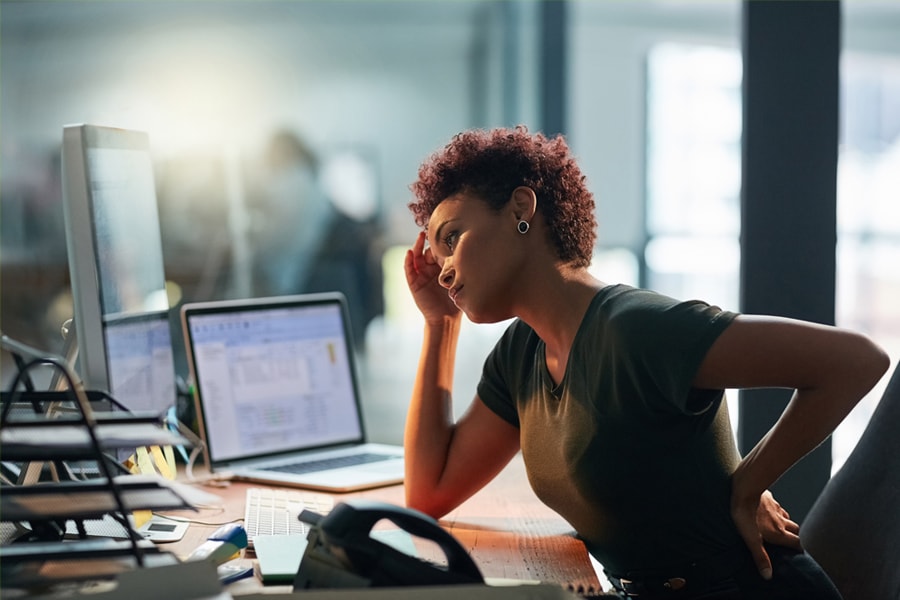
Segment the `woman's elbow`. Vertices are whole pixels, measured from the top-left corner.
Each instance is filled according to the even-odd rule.
[[[869,368],[867,369],[872,387],[880,380],[887,371],[890,366],[891,360],[887,352],[881,347],[866,337],[868,348],[869,359],[868,360]]]
[[[890,357],[885,350],[869,338],[861,334],[857,334],[855,346],[851,352],[853,359],[848,366],[848,373],[852,374],[852,380],[856,383],[861,397],[869,392],[887,372],[891,362]]]
[[[452,509],[442,504],[432,490],[419,489],[414,486],[407,484],[405,490],[405,502],[407,507],[416,510],[434,518],[439,519],[445,515]]]

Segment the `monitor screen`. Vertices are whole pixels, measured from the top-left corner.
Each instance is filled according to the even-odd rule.
[[[104,339],[111,395],[133,410],[159,411],[174,403],[176,393],[173,366],[173,352],[168,311],[161,311],[104,320]]]
[[[131,410],[163,410],[175,403],[174,372],[158,210],[148,136],[144,132],[89,125],[73,125],[64,127],[62,153],[63,200],[78,349],[78,369],[88,388],[106,391]]]

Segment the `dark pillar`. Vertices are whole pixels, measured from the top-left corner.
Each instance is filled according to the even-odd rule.
[[[567,2],[563,0],[543,0],[540,9],[540,37],[541,43],[540,70],[541,130],[547,135],[566,134],[567,68],[567,50],[566,46],[567,30]]]
[[[743,28],[743,148],[741,310],[746,313],[765,313],[833,324],[835,317],[836,190],[839,108],[840,3],[836,0],[745,0]],[[830,439],[793,468],[773,488],[773,493],[798,522],[803,519],[829,477],[831,466]],[[776,421],[791,395],[787,390],[748,390],[741,393],[738,439],[742,452],[748,452]]]

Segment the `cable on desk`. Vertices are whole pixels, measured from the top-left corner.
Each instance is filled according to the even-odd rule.
[[[187,517],[179,517],[167,515],[155,512],[153,512],[154,516],[180,523],[186,523],[207,526],[220,526],[243,521],[243,517],[228,520],[221,522],[211,522],[199,520]],[[223,512],[224,508],[222,508]]]
[[[220,473],[212,474],[207,477],[201,478],[196,477],[193,472],[193,468],[199,455],[204,449],[205,445],[202,439],[198,436],[188,427],[177,419],[167,419],[168,425],[186,438],[192,445],[192,449],[187,461],[185,469],[185,476],[188,483],[222,487],[230,483],[231,473]]]

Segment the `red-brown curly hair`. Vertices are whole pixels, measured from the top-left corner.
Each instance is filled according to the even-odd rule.
[[[457,134],[445,147],[428,158],[420,167],[417,180],[410,187],[416,198],[409,206],[418,225],[424,228],[438,204],[450,196],[460,193],[474,194],[495,210],[499,210],[507,203],[515,187],[526,186],[535,191],[538,209],[543,217],[560,259],[579,267],[590,265],[596,235],[595,206],[593,195],[586,186],[585,178],[561,135],[550,139],[541,133],[530,134],[524,125],[512,129],[472,130]]]

